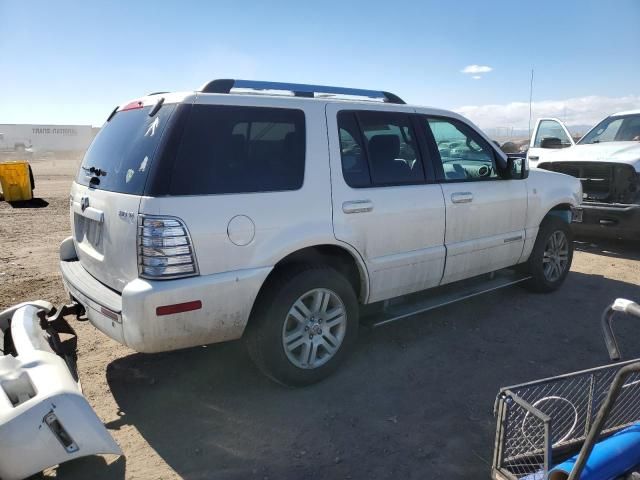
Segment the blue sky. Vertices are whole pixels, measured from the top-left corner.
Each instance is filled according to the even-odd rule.
[[[608,109],[640,108],[640,0],[582,1],[444,1],[406,0],[402,2],[353,1],[291,2],[245,0],[241,2],[193,1],[61,1],[0,0],[0,123],[67,123],[100,125],[115,105],[153,90],[190,90],[213,78],[246,78],[386,89],[395,92],[409,102],[463,111],[484,127],[523,123],[521,104],[528,102],[530,68],[535,67],[534,98],[538,115],[551,108],[574,123],[599,116]],[[462,73],[463,68],[472,65],[491,67],[491,71],[479,75]]]

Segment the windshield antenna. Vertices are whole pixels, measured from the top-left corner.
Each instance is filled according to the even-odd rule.
[[[529,138],[531,138],[531,134],[532,110],[532,106],[533,86],[534,74],[534,70],[532,67],[531,71],[530,88],[529,110],[529,129],[528,127]]]

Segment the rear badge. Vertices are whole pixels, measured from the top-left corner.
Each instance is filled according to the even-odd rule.
[[[136,216],[135,212],[131,212],[120,210],[118,210],[118,214],[119,218],[130,223],[131,223],[135,222]]]

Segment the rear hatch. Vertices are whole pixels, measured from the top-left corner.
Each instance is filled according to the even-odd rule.
[[[136,235],[137,231],[137,216],[141,199],[164,133],[176,108],[176,104],[163,104],[159,110],[153,104],[147,106],[141,101],[132,103],[118,110],[103,126],[86,153],[71,191],[71,218],[72,232],[78,257],[82,265],[91,275],[114,290],[121,292],[126,284],[138,276]]]
[[[637,203],[639,192],[638,177],[633,166],[623,163],[599,161],[587,161],[583,162],[575,161],[555,161],[538,165],[539,168],[545,169],[573,176],[580,179],[583,189],[583,200],[587,202],[614,203],[621,203],[626,204]]]

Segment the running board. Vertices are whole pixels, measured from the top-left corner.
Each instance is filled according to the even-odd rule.
[[[513,270],[506,269],[456,282],[435,288],[374,304],[365,306],[361,319],[362,323],[372,327],[377,327],[440,307],[528,280],[531,276],[527,274],[520,273]]]

